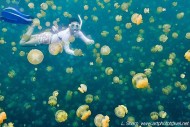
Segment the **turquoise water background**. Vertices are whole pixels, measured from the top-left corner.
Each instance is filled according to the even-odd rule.
[[[23,47],[19,45],[20,38],[27,30],[28,25],[18,25],[0,21],[0,30],[7,27],[7,33],[0,32],[0,38],[4,38],[6,44],[0,44],[0,49],[1,53],[0,60],[0,95],[4,95],[4,100],[0,102],[0,107],[7,113],[7,119],[4,123],[13,122],[16,127],[47,127],[73,127],[75,123],[79,127],[94,127],[94,117],[98,114],[108,115],[110,118],[110,127],[120,127],[122,122],[126,122],[128,117],[133,116],[136,122],[153,122],[150,117],[150,113],[154,111],[159,112],[158,107],[161,104],[168,116],[164,119],[160,118],[155,121],[161,121],[190,122],[190,99],[190,64],[184,57],[185,52],[190,49],[190,41],[185,38],[186,33],[190,31],[190,9],[189,11],[190,1],[180,0],[157,0],[153,1],[141,0],[133,0],[129,8],[129,12],[125,12],[120,9],[114,9],[114,3],[118,2],[120,4],[129,1],[117,0],[106,3],[102,0],[98,0],[106,7],[102,8],[97,5],[97,1],[78,0],[78,3],[71,0],[66,0],[58,1],[54,0],[54,5],[63,7],[61,11],[57,10],[52,10],[50,6],[46,12],[46,17],[40,19],[43,31],[50,27],[45,27],[45,22],[53,22],[56,18],[60,18],[59,26],[68,26],[69,19],[63,16],[63,12],[67,11],[75,18],[79,13],[81,17],[88,16],[87,20],[83,20],[83,25],[82,30],[86,35],[90,35],[94,41],[102,46],[107,44],[111,49],[111,53],[107,56],[101,56],[103,63],[101,64],[96,63],[96,58],[93,52],[95,45],[87,46],[78,38],[71,45],[72,48],[80,48],[84,52],[85,56],[79,57],[69,55],[64,52],[55,56],[51,55],[48,50],[48,46],[44,45],[28,47]],[[134,71],[137,73],[143,73],[145,69],[149,67],[150,62],[155,62],[151,75],[148,79],[152,92],[136,89],[132,86],[130,71]],[[75,112],[79,106],[85,104],[85,97],[87,94],[98,95],[100,99],[89,104],[92,114],[86,121],[82,121],[76,116]],[[21,0],[19,5],[9,4],[4,0],[0,1],[1,10],[8,6],[13,6],[17,8],[24,9],[24,13],[29,14],[35,17],[40,11],[40,4],[46,0],[31,0],[35,5],[35,9],[30,9],[27,2]],[[32,49],[38,49],[42,51],[44,55],[44,59],[42,63],[38,65],[33,65],[28,62],[27,55],[21,57],[19,54],[21,50],[27,53]],[[139,25],[132,24],[132,29],[126,29],[125,24],[131,22],[131,14],[136,13],[142,14],[143,18],[143,23]],[[164,33],[158,25],[171,24],[171,31],[167,34],[168,39],[165,43],[159,42],[159,36]],[[119,105],[125,105],[128,109],[128,113],[123,119],[116,117],[113,109]],[[55,122],[55,112],[58,110],[65,110],[68,114],[67,122],[62,123]],[[52,107],[47,103],[49,98],[55,90],[59,90],[58,101],[59,106]],[[113,28],[118,25],[122,31],[122,41],[118,42],[114,40],[114,36],[118,33]],[[171,66],[167,66],[165,62],[171,52],[176,53],[176,58]],[[87,93],[82,94],[78,92],[78,86],[83,83],[88,87]],[[158,53],[152,53],[151,48],[158,44],[163,46],[163,51]],[[188,87],[185,91],[181,90],[174,85],[177,80]],[[140,29],[144,29],[143,41],[139,43],[136,40]],[[172,90],[169,95],[165,95],[161,90],[168,85],[172,86]],[[74,92],[71,101],[65,101],[66,93],[69,89]],[[105,74],[105,67],[112,67],[114,71],[112,75],[109,76]],[[113,76],[117,76],[124,81],[120,84],[113,84]],[[159,14],[155,9],[160,6],[166,8],[166,11]],[[184,17],[180,20],[176,18],[176,14],[180,12],[184,12]],[[116,15],[122,15],[122,22],[116,22],[115,18]],[[66,67],[73,67],[73,74],[66,73]],[[105,37],[100,36],[103,30],[109,31],[109,35]],[[13,52],[11,42],[16,42],[17,51]],[[14,69],[15,75],[12,79],[7,75]],[[150,8],[150,13],[144,15],[143,8]],[[177,32],[179,35],[177,39],[172,38],[172,32]],[[94,22],[90,16],[94,15],[98,17],[98,21]],[[148,22],[151,15],[156,21],[152,23]],[[54,69],[50,72],[46,71],[49,65]],[[83,5],[89,5],[89,10],[85,11]],[[120,57],[124,59],[123,63],[117,63]],[[178,2],[176,7],[172,6],[172,2]],[[181,78],[179,74],[185,74],[185,78]],[[41,31],[36,28],[34,33],[38,33]],[[31,79],[35,77],[35,82]],[[93,11],[94,6],[97,10]],[[90,65],[91,61],[95,64]],[[134,47],[138,48],[136,51]]]

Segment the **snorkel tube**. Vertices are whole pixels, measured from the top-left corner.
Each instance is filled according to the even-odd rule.
[[[79,14],[78,13],[78,17],[80,21],[80,30],[82,27],[82,20]]]

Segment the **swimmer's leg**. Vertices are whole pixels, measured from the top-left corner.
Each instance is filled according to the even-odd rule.
[[[35,45],[36,41],[37,38],[34,36],[32,34],[34,30],[35,25],[33,24],[30,26],[29,27],[27,31],[22,37],[20,41],[20,45]]]

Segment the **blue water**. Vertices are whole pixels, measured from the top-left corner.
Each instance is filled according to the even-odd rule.
[[[0,95],[4,95],[4,100],[0,102],[0,107],[7,113],[7,119],[4,123],[13,122],[15,127],[74,127],[73,123],[77,123],[79,127],[95,127],[94,122],[94,117],[98,114],[108,115],[110,118],[110,127],[118,127],[130,117],[134,117],[136,122],[153,122],[150,117],[150,113],[154,111],[159,112],[158,107],[161,104],[168,116],[164,119],[160,118],[155,122],[161,121],[190,122],[190,110],[188,104],[190,108],[190,64],[184,57],[185,52],[190,49],[190,41],[185,38],[186,33],[190,31],[190,10],[189,12],[190,1],[175,0],[178,4],[174,7],[171,0],[157,0],[153,1],[141,0],[133,0],[128,12],[125,12],[120,9],[114,9],[114,3],[118,2],[120,5],[124,2],[129,2],[123,0],[106,3],[101,0],[98,1],[103,4],[104,8],[99,7],[96,1],[89,1],[85,0],[76,2],[73,0],[64,0],[60,1],[53,1],[56,6],[61,6],[63,10],[52,10],[50,6],[46,11],[46,17],[40,19],[43,31],[50,27],[45,26],[46,21],[53,22],[56,18],[60,18],[59,26],[67,26],[70,19],[63,17],[63,12],[67,11],[75,17],[79,14],[83,17],[88,15],[88,20],[83,20],[83,25],[82,30],[86,35],[90,35],[94,40],[102,46],[107,44],[111,49],[111,53],[107,56],[101,56],[103,63],[101,64],[96,63],[96,58],[93,52],[95,45],[87,46],[78,38],[71,45],[72,49],[79,48],[84,52],[85,56],[80,57],[68,55],[64,52],[55,56],[51,55],[48,50],[48,46],[44,45],[28,47],[23,47],[19,45],[20,38],[26,31],[28,26],[11,24],[0,20],[0,30],[7,27],[7,33],[0,32],[0,38],[4,38],[6,44],[0,44],[0,49],[1,53],[0,60]],[[143,73],[145,69],[149,67],[150,62],[155,62],[155,66],[153,67],[151,76],[148,78],[150,87],[153,91],[150,94],[146,89],[140,90],[133,87],[130,71],[134,71],[137,73]],[[85,97],[87,94],[98,95],[101,100],[88,104],[92,113],[90,117],[85,121],[80,120],[75,114],[76,109],[85,103]],[[9,5],[24,10],[24,13],[29,14],[35,17],[40,11],[40,4],[46,1],[38,0],[31,0],[35,5],[35,9],[30,9],[27,2],[23,0],[17,5],[11,3],[7,4],[5,0],[1,0],[0,3],[1,10]],[[34,65],[30,64],[27,59],[27,55],[21,57],[18,52],[23,51],[27,53],[32,49],[38,49],[42,51],[44,55],[44,59],[40,65]],[[81,83],[86,84],[89,90],[83,94],[74,94],[70,101],[65,101],[65,95],[68,90],[76,92]],[[142,14],[143,18],[143,23],[139,25],[132,24],[132,29],[126,29],[125,24],[131,22],[131,14],[136,13]],[[164,33],[158,25],[171,24],[171,31],[167,35],[168,39],[165,43],[159,42],[159,36]],[[113,109],[119,105],[125,105],[128,109],[128,113],[123,119],[116,117]],[[58,110],[65,110],[68,114],[68,118],[66,122],[61,123],[55,122],[55,112]],[[58,101],[59,106],[52,107],[47,103],[49,98],[55,90],[59,90]],[[122,31],[122,41],[116,42],[113,37],[118,33],[113,28],[118,25]],[[177,55],[173,62],[172,66],[166,65],[165,60],[169,58],[169,54],[173,52]],[[151,48],[157,44],[163,46],[163,51],[158,53],[152,53]],[[168,85],[172,86],[172,92],[168,95],[163,94],[162,89]],[[144,29],[143,41],[139,43],[136,40],[140,29]],[[124,82],[121,84],[114,84],[112,78],[117,75]],[[113,67],[113,75],[107,76],[104,71],[106,67]],[[187,89],[184,91],[174,85],[178,81],[187,86]],[[119,14],[123,17],[122,22],[115,22],[115,16]],[[176,14],[180,12],[184,12],[184,17],[180,20],[176,18]],[[160,6],[167,10],[159,14],[155,10]],[[16,75],[11,79],[7,74],[13,69]],[[104,30],[108,31],[109,35],[103,38],[100,33]],[[67,67],[73,67],[73,73],[69,74],[65,71]],[[11,42],[16,42],[17,51],[13,52]],[[177,39],[172,38],[172,32],[177,32],[179,35]],[[98,16],[98,22],[92,21],[91,16],[93,15]],[[149,8],[151,13],[147,14],[143,13],[144,8]],[[124,58],[124,64],[117,63],[120,57]],[[50,65],[53,69],[50,73],[45,69]],[[85,11],[82,7],[89,4],[89,10]],[[154,24],[149,22],[151,15],[155,20]],[[142,50],[133,50],[134,45]],[[34,33],[38,33],[41,31],[36,28]],[[185,74],[185,78],[180,77],[181,73]],[[34,81],[30,80],[33,76],[37,79]],[[90,62],[95,63],[90,66]],[[26,105],[31,106],[26,109]],[[93,11],[94,6],[97,10]],[[97,80],[93,79],[97,76]]]

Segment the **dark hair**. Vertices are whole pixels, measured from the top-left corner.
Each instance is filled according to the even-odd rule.
[[[77,18],[70,18],[69,21],[69,23],[73,22],[77,22],[80,23],[79,19]]]

